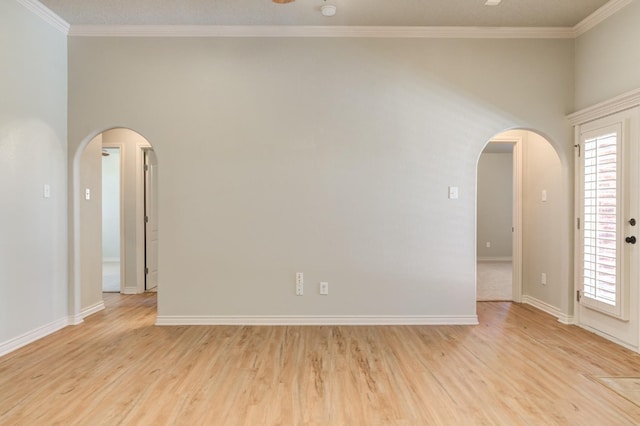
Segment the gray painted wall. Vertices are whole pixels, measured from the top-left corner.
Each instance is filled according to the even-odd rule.
[[[83,311],[102,303],[102,261],[102,159],[101,155],[102,147],[102,136],[100,135],[92,140],[83,152],[80,170],[80,186],[78,191],[81,196],[79,201],[80,225],[80,235],[87,237],[80,240],[80,282],[81,286],[80,297],[80,304]],[[86,189],[90,191],[90,199],[86,200],[85,193]]]
[[[640,40],[640,1],[634,0],[631,4],[580,37],[576,41],[575,78],[576,95],[575,110],[579,110],[622,94],[640,87],[640,50],[637,45]]]
[[[471,315],[475,313],[475,196],[477,159],[485,143],[498,133],[512,127],[533,128],[549,136],[566,164],[571,153],[572,133],[564,117],[573,105],[573,42],[569,40],[435,40],[323,39],[71,38],[70,43],[70,150],[74,153],[89,135],[117,125],[140,131],[153,145],[160,163],[160,262],[159,315]],[[294,297],[294,273],[304,271],[307,289],[304,297]],[[558,243],[536,248],[563,257],[569,234]],[[317,296],[318,281],[329,281],[332,293],[327,297]],[[448,200],[447,186],[459,186],[460,199]]]
[[[0,354],[4,343],[46,325],[58,328],[66,324],[68,312],[67,237],[67,169],[66,165],[67,139],[67,38],[14,1],[1,1],[0,6],[0,126],[0,194],[2,201],[0,207]],[[44,184],[50,185],[51,198],[44,198]]]
[[[566,217],[566,211],[572,212],[573,197],[571,187],[563,184],[563,165],[555,150],[541,136],[527,132],[522,132],[523,144],[523,255],[522,271],[523,293],[557,308],[564,313],[573,311],[572,239],[572,220]],[[547,285],[542,285],[541,273],[547,274]],[[547,194],[546,202],[541,198],[544,190]]]
[[[480,157],[478,164],[477,201],[477,253],[478,259],[500,258],[511,258],[512,254],[513,198],[513,153],[483,153]],[[491,247],[486,246],[488,241]]]

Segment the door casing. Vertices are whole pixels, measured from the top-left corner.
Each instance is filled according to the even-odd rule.
[[[622,160],[620,170],[624,188],[622,195],[622,211],[618,220],[626,222],[621,228],[623,232],[618,238],[623,238],[628,235],[640,236],[640,223],[632,228],[627,221],[632,217],[638,220],[640,189],[639,181],[640,171],[640,158],[638,144],[640,140],[640,107],[635,107],[611,114],[603,114],[602,118],[589,117],[592,119],[576,123],[575,132],[576,147],[575,188],[575,222],[576,230],[575,234],[574,291],[576,295],[575,314],[577,324],[582,327],[635,351],[640,351],[640,277],[638,270],[640,251],[637,244],[633,245],[622,243],[617,246],[623,251],[621,258],[622,263],[618,268],[624,282],[622,287],[623,297],[622,303],[626,303],[627,315],[621,319],[593,309],[578,301],[578,295],[582,288],[582,233],[579,227],[582,222],[581,214],[582,206],[582,159],[581,155],[583,134],[618,123],[621,125]]]

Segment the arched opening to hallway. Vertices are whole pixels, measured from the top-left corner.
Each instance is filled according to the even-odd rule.
[[[531,130],[510,130],[497,135],[488,142],[478,160],[477,193],[477,228],[476,242],[477,264],[477,301],[504,300],[530,303],[539,307],[544,304],[546,308],[561,307],[566,290],[565,261],[559,256],[554,256],[549,248],[566,227],[563,208],[567,201],[566,171],[554,146],[543,136]]]
[[[76,314],[83,318],[104,308],[103,295],[106,271],[104,265],[111,263],[117,265],[118,284],[107,289],[124,294],[134,294],[157,290],[157,180],[157,160],[151,144],[140,133],[124,128],[113,128],[88,138],[79,148],[74,158],[73,173],[73,224],[72,253],[73,301]],[[119,155],[119,164],[115,172],[118,182],[115,189],[118,207],[107,204],[113,201],[114,195],[103,199],[103,190],[109,190],[103,171],[103,158],[109,158],[116,151]]]

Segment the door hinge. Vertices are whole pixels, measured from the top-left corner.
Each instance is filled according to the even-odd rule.
[[[580,144],[575,144],[574,147],[578,149],[578,157],[582,156],[581,155],[581,148]]]
[[[148,275],[149,271],[148,267],[145,267],[145,275]]]
[[[149,217],[147,216],[145,216],[145,223],[148,223],[149,221]]]
[[[581,293],[580,290],[577,290],[576,293],[576,301],[579,302],[580,302],[581,297]]]
[[[148,171],[149,169],[149,167],[146,163],[144,166],[144,171]]]
[[[577,229],[580,230],[580,218],[576,218],[577,222]]]

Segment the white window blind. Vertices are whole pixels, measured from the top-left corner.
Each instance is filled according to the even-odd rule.
[[[617,183],[618,177],[617,162],[618,158],[616,133],[612,133],[585,140],[584,146],[583,219],[584,226],[583,233],[583,296],[590,298],[605,304],[615,306],[617,302],[617,223],[618,193]]]

